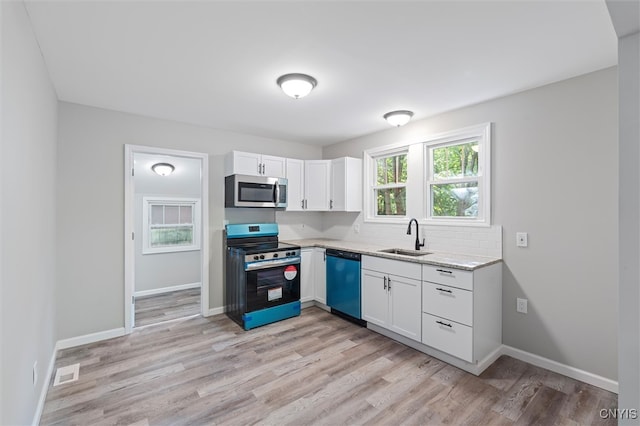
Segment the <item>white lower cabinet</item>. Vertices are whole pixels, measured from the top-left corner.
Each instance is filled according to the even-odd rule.
[[[472,327],[467,326],[442,318],[423,313],[422,316],[422,339],[423,343],[466,361],[472,362],[473,355],[472,346]]]
[[[367,270],[363,268],[361,271],[361,290],[362,318],[364,320],[383,327],[386,327],[389,322],[389,307],[388,300],[389,296],[386,286],[386,279],[387,275],[385,273]]]
[[[495,264],[472,271],[465,271],[452,268],[423,265],[422,302],[422,343],[470,363],[476,363],[486,357],[498,348],[501,343],[502,322],[501,318],[502,306],[501,264]]]
[[[326,305],[326,256],[324,248],[314,248],[313,258],[314,266],[314,299],[322,304]]]
[[[385,259],[369,256],[362,256],[362,316],[364,320],[385,328],[403,336],[419,341],[421,340],[421,272],[419,264]]]
[[[326,282],[325,249],[309,247],[301,249],[301,271],[300,286],[301,290],[300,301],[303,302],[317,301],[326,305]]]
[[[300,288],[300,302],[306,302],[313,301],[315,296],[314,253],[314,248],[303,248],[301,251],[301,265]]]

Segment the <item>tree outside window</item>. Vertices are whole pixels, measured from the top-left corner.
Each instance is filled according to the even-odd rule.
[[[479,141],[465,141],[465,142],[433,147],[430,148],[430,169],[433,175],[428,184],[431,209],[431,217],[466,217],[477,218],[479,213],[478,205],[479,171]]]
[[[407,153],[403,152],[376,158],[375,161],[376,166],[375,171],[375,184],[373,187],[376,203],[376,216],[406,216],[406,193],[407,171]]]

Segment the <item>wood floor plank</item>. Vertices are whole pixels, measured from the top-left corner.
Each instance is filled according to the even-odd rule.
[[[135,327],[139,327],[147,325],[189,316],[200,314],[200,306],[201,288],[179,290],[155,295],[143,296],[137,296],[135,299]]]
[[[615,424],[611,419],[599,419],[600,408],[614,408],[617,403],[616,395],[505,356],[500,358],[478,378],[443,362],[316,308],[308,308],[298,317],[246,331],[223,315],[206,318],[199,317],[137,329],[131,335],[59,351],[56,367],[80,362],[80,377],[77,382],[49,388],[41,420],[42,425],[99,425],[130,424],[142,426],[219,424],[224,425],[277,424],[306,425],[326,424],[337,425],[461,424],[478,425],[545,424],[569,425],[584,424]]]

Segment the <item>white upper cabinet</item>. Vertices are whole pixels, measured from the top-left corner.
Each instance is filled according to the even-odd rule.
[[[362,159],[347,157],[343,157],[332,160],[331,169],[331,179],[330,210],[335,211],[360,212],[362,209]]]
[[[225,176],[236,174],[288,178],[287,194],[288,202],[287,211],[335,211],[358,212],[362,211],[362,160],[357,158],[343,157],[331,160],[303,160],[237,151],[230,151],[225,158]]]
[[[318,211],[326,211],[330,209],[331,166],[331,160],[307,160],[305,163],[305,179],[304,184],[305,192],[305,210]]]
[[[282,178],[286,177],[286,159],[282,157],[236,151],[232,151],[225,156],[225,176],[233,174],[240,174],[258,176],[278,177]]]
[[[262,155],[263,175],[270,177],[285,178],[286,176],[286,159],[281,157],[266,155]]]
[[[300,211],[304,210],[305,190],[304,184],[305,180],[304,172],[305,170],[305,161],[303,160],[286,158],[286,177],[288,181],[288,204],[286,210],[289,211]]]

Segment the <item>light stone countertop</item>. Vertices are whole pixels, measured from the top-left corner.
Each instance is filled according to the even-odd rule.
[[[391,259],[430,265],[454,268],[470,271],[502,261],[500,258],[444,252],[434,252],[426,251],[427,254],[420,256],[411,256],[399,254],[385,253],[379,252],[379,250],[399,247],[381,246],[367,243],[339,240],[317,238],[317,239],[282,240],[282,242],[298,245],[303,248],[308,247],[317,247],[343,250],[368,255]]]

